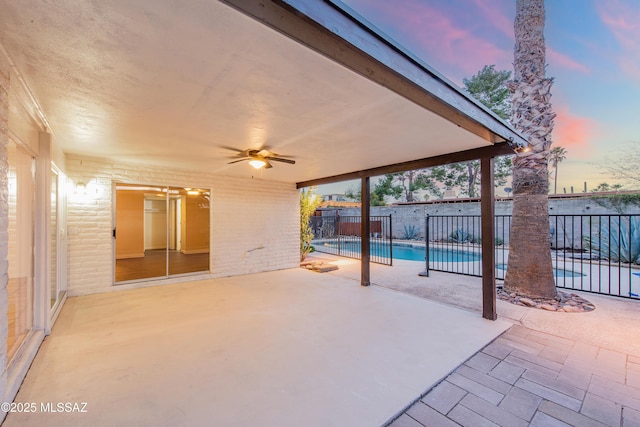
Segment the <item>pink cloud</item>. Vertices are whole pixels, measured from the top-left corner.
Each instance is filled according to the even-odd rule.
[[[497,29],[507,37],[514,41],[514,25],[513,18],[506,16],[500,8],[496,7],[495,2],[488,0],[473,0],[474,5],[481,10],[485,18],[493,27]],[[559,52],[547,45],[546,52],[548,61],[558,66],[571,70],[585,73],[589,73],[590,70],[584,65],[567,55]]]
[[[479,37],[476,25],[476,34],[461,22],[456,15],[447,14],[447,8],[441,6],[436,2],[426,2],[419,0],[405,0],[401,2],[376,1],[372,2],[362,0],[362,9],[374,10],[378,19],[373,19],[376,25],[384,24],[392,32],[397,31],[397,38],[403,43],[412,43],[406,46],[430,64],[443,71],[451,70],[455,76],[472,76],[486,64],[495,64],[498,69],[511,69],[513,60],[512,47],[506,48],[497,46],[483,31]],[[471,0],[469,15],[473,14],[484,30],[488,27],[503,35],[506,40],[514,41],[513,16],[508,16],[516,10],[497,7],[495,0]],[[552,64],[577,72],[588,73],[589,69],[578,61],[568,55],[558,52],[547,45],[547,58]]]
[[[640,52],[640,10],[635,2],[624,2],[617,0],[607,0],[609,1],[599,3],[598,11],[601,19],[614,36],[618,42],[622,51],[617,60],[619,65],[623,72],[629,76],[636,82],[640,82],[640,57],[637,52]]]
[[[484,17],[493,27],[497,29],[510,39],[514,40],[514,23],[512,18],[508,17],[498,8],[496,6],[495,2],[491,0],[473,0],[474,5],[483,12]]]
[[[555,125],[553,131],[553,146],[561,146],[567,149],[571,157],[576,158],[587,158],[590,154],[592,147],[591,141],[599,135],[598,123],[591,119],[575,115],[569,111],[569,107],[563,106],[554,108],[557,115],[555,121]]]
[[[590,72],[589,68],[568,56],[557,51],[547,46],[546,51],[548,62],[553,64],[570,70],[582,72],[586,74]]]
[[[460,69],[465,75],[470,76],[474,74],[486,64],[496,64],[500,66],[510,63],[511,53],[496,46],[489,41],[477,37],[457,24],[440,10],[428,4],[418,1],[410,1],[405,3],[400,7],[392,2],[385,2],[379,5],[378,11],[384,15],[387,22],[395,23],[403,34],[403,39],[412,40],[423,51],[419,53],[430,55],[423,58],[429,63],[433,63],[433,57],[439,63]]]
[[[640,82],[640,60],[636,57],[625,57],[627,56],[619,58],[619,64],[621,68],[627,75],[631,77],[631,79],[637,83]]]

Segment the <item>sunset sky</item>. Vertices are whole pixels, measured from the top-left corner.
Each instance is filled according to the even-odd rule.
[[[552,142],[568,149],[567,159],[559,166],[558,189],[574,187],[580,193],[586,180],[589,191],[601,182],[616,183],[596,165],[601,164],[631,142],[640,140],[640,0],[547,0],[545,33],[547,52],[547,76],[556,79],[552,88],[552,106],[557,115]],[[462,78],[474,76],[484,65],[495,64],[498,70],[512,70],[514,37],[515,0],[342,0],[350,7],[381,30],[449,79],[462,87]]]

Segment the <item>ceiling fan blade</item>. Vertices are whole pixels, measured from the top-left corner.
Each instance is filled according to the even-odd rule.
[[[291,164],[295,164],[295,161],[290,159],[283,158],[277,157],[268,157],[269,160],[271,160],[286,163]]]
[[[260,157],[269,157],[275,155],[269,151],[270,150],[266,150],[268,149],[263,149],[254,154]]]
[[[264,168],[266,169],[271,168],[273,167],[266,158],[261,160],[265,161],[265,165]]]
[[[229,162],[228,163],[228,164],[232,164],[248,160],[251,158],[247,157],[245,158],[244,158],[237,160]]]
[[[246,150],[238,149],[233,147],[227,146],[220,146],[218,147],[224,150],[229,151],[230,151],[236,154],[236,156],[245,157],[249,156],[248,155],[248,151],[250,150]]]

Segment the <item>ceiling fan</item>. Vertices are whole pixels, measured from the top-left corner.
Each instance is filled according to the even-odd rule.
[[[239,163],[237,162],[248,161],[251,166],[257,169],[263,168],[272,168],[270,161],[276,161],[291,164],[295,164],[295,161],[290,159],[279,157],[279,155],[265,149],[260,150],[250,149],[237,152],[240,159],[229,162],[228,164]]]

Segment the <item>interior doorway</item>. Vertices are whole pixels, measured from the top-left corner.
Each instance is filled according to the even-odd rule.
[[[209,271],[209,216],[210,190],[185,187],[167,187],[117,183],[115,193],[115,282],[118,283]]]

